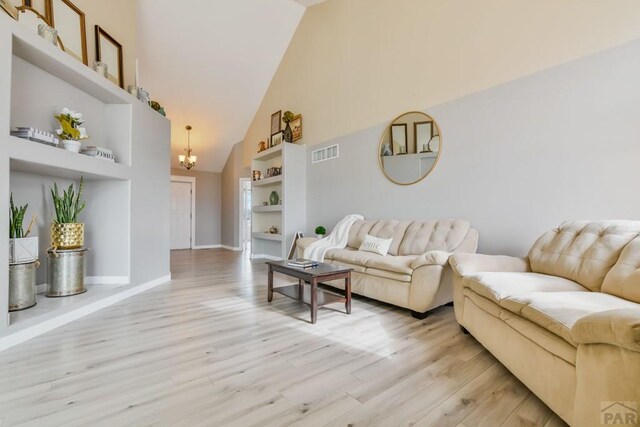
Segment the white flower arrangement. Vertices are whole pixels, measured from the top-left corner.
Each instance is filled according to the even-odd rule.
[[[54,116],[62,126],[55,131],[59,137],[64,140],[79,141],[84,140],[89,138],[85,128],[80,126],[85,123],[84,122],[82,114],[65,107],[62,110],[59,115]]]

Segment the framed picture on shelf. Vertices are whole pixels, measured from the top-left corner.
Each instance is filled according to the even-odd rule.
[[[283,142],[284,132],[282,131],[275,133],[271,136],[271,147],[274,147],[281,144]]]
[[[281,131],[282,129],[282,110],[279,111],[271,115],[271,135],[273,135]]]
[[[88,66],[88,59],[86,33],[85,14],[69,0],[47,0],[50,1],[48,20],[51,26],[57,30],[64,46],[64,50],[73,57]]]
[[[407,138],[407,124],[393,124],[391,127],[391,145],[393,154],[397,155],[406,154],[408,153]]]
[[[293,140],[294,142],[302,138],[302,115],[298,113],[293,119],[290,124],[291,129],[292,127],[293,136]]]
[[[107,66],[108,73],[107,77],[114,83],[124,89],[123,53],[122,45],[118,42],[102,28],[96,24],[95,28],[96,50],[96,60],[105,63]]]
[[[40,14],[45,22],[50,25],[51,5],[51,0],[23,0],[22,5],[26,8],[32,9]],[[5,0],[0,0],[1,1]]]
[[[0,8],[1,8],[10,16],[17,21],[18,17],[18,11],[14,5],[8,0],[0,0]]]

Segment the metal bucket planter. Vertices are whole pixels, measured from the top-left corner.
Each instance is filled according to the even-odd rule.
[[[84,223],[69,223],[65,224],[57,223],[52,223],[50,228],[51,240],[51,246],[55,249],[61,250],[80,249],[84,244]]]
[[[85,260],[85,256],[88,249],[62,250],[57,250],[51,249],[47,251],[48,261],[47,278],[47,286],[46,297],[62,297],[75,295],[87,292],[84,284]]]
[[[24,310],[32,307],[36,305],[36,271],[39,265],[39,261],[29,262],[31,263],[17,264],[11,264],[9,267],[9,312]]]

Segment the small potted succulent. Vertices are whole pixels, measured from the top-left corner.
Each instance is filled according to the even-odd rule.
[[[33,226],[37,218],[37,214],[33,217],[26,231],[24,231],[23,226],[24,219],[28,208],[28,204],[23,206],[16,207],[14,203],[13,194],[10,195],[10,222],[9,235],[10,239],[9,244],[9,264],[18,264],[32,262],[38,260],[38,237],[29,237]]]
[[[293,141],[293,132],[291,128],[290,124],[294,119],[294,114],[290,111],[286,111],[283,115],[283,122],[287,124],[284,130],[283,138],[285,142],[292,143]]]
[[[325,237],[326,233],[326,228],[323,226],[317,226],[315,229],[315,233],[318,239],[321,239]]]
[[[55,182],[51,191],[52,198],[54,205],[56,216],[51,225],[51,246],[56,249],[65,250],[76,249],[81,248],[84,244],[84,224],[78,222],[79,215],[85,208],[86,204],[81,199],[83,193],[84,185],[83,178],[81,178],[77,193],[72,183],[60,196],[57,185]]]
[[[55,131],[62,141],[64,149],[70,151],[78,153],[80,150],[82,140],[89,139],[85,128],[80,126],[85,123],[84,122],[82,114],[64,107],[59,115],[55,116],[61,127]]]

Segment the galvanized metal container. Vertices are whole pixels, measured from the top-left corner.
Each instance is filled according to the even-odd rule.
[[[30,308],[36,305],[36,271],[40,261],[35,261],[30,263],[18,264],[11,264],[9,267],[9,311],[13,312]]]
[[[85,268],[85,256],[88,249],[62,250],[55,250],[51,249],[47,251],[48,260],[47,277],[48,276],[46,297],[62,297],[75,295],[87,292],[84,284]]]

